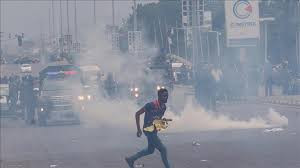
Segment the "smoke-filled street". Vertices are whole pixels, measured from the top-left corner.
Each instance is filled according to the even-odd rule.
[[[102,0],[58,0],[22,1],[0,0],[0,168],[300,168],[300,0]]]
[[[221,107],[220,111],[225,112],[229,116],[234,116],[235,120],[247,120],[247,118],[265,114],[271,108],[288,118],[289,126],[278,129],[271,128],[241,129],[233,129],[208,131],[209,128],[199,128],[199,131],[195,130],[191,131],[170,133],[167,131],[159,135],[168,148],[169,158],[172,165],[177,168],[193,168],[197,167],[210,168],[225,167],[223,168],[241,167],[246,168],[250,167],[263,168],[298,168],[300,165],[300,146],[299,144],[300,132],[299,118],[300,119],[299,109],[285,106],[242,104]],[[136,151],[137,149],[145,147],[145,136],[140,139],[135,136],[135,129],[129,129],[125,126],[119,125],[115,128],[111,125],[101,124],[101,120],[95,125],[90,127],[84,124],[77,126],[56,126],[44,128],[40,128],[35,126],[25,126],[22,121],[15,121],[12,125],[10,119],[1,119],[1,146],[2,168],[42,168],[40,167],[74,168],[86,167],[93,168],[99,167],[106,168],[126,167],[124,157]],[[144,164],[144,167],[162,167],[158,151],[153,155],[140,160],[136,164]],[[199,122],[204,122],[201,118],[197,118]],[[175,121],[169,126],[176,125]],[[117,115],[121,112],[114,111]],[[129,126],[135,123],[128,123]],[[219,123],[221,128],[222,123]]]

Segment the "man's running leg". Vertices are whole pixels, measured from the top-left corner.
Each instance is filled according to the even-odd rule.
[[[145,149],[141,151],[130,157],[126,158],[125,159],[128,164],[130,168],[133,168],[134,162],[140,158],[151,154],[154,153],[155,147],[153,142],[154,136],[152,135],[155,135],[151,133],[146,135],[148,143],[148,147]]]
[[[161,155],[162,160],[165,167],[166,168],[170,168],[170,167],[167,156],[167,150],[166,148],[161,141],[157,135],[156,133],[156,136],[153,137],[155,148],[159,150]]]

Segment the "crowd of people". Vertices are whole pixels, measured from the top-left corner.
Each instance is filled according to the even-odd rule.
[[[12,114],[20,115],[28,124],[34,124],[34,118],[35,110],[37,99],[37,93],[35,93],[34,86],[34,81],[37,79],[31,75],[26,75],[21,77],[16,75],[11,75],[13,76],[7,77],[8,76],[1,77],[0,83],[3,84],[8,84],[9,88],[9,93],[7,102],[9,106],[9,112]]]
[[[195,93],[195,97],[198,103],[202,105],[206,109],[216,111],[216,100],[226,101],[230,101],[241,100],[249,96],[270,96],[274,95],[274,86],[277,86],[277,94],[284,95],[294,95],[299,94],[299,78],[297,84],[297,78],[289,71],[288,64],[286,61],[276,65],[267,60],[263,66],[261,67],[258,66],[246,69],[244,67],[236,65],[233,63],[220,68],[221,73],[217,80],[215,75],[211,72],[215,69],[213,65],[206,64],[202,66],[199,70],[197,70],[193,79],[194,83]],[[260,92],[260,87],[264,85],[264,93]]]

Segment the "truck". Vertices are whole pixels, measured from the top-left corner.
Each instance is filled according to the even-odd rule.
[[[41,71],[40,76],[40,80],[39,95],[37,101],[37,111],[38,121],[39,125],[44,126],[50,125],[71,124],[80,124],[80,114],[85,111],[85,97],[83,90],[83,86],[80,80],[80,73],[77,67],[72,65],[58,65],[56,66],[48,67]]]

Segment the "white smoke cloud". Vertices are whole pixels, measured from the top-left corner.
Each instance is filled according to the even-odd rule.
[[[104,99],[100,101],[93,104],[90,104],[86,111],[85,112],[81,114],[81,118],[82,122],[85,127],[103,127],[124,129],[135,128],[135,113],[140,107],[137,106],[133,101],[127,100],[116,101],[106,100]]]
[[[220,112],[217,116],[211,112],[206,111],[200,106],[196,106],[191,103],[187,103],[181,115],[176,115],[170,111],[167,111],[165,117],[173,119],[174,120],[168,124],[170,124],[167,132],[203,131],[222,130],[245,129],[272,128],[277,127],[283,127],[288,125],[288,119],[272,109],[270,109],[266,116],[253,117],[246,120],[234,119],[231,117]],[[89,107],[89,110],[82,114],[82,118],[83,122],[86,127],[97,127],[101,126],[111,128],[119,128],[127,130],[131,129],[133,131],[136,129],[135,124],[135,112],[141,108],[135,104],[135,102],[129,100],[113,101],[106,100],[102,100],[102,101]],[[143,123],[143,116],[141,116],[141,127]]]
[[[92,29],[86,32],[85,36],[86,38],[84,43],[85,45],[81,54],[79,64],[97,64],[103,72],[105,74],[109,73],[113,73],[115,79],[119,82],[129,84],[140,84],[140,81],[145,80],[151,80],[156,79],[152,76],[145,77],[146,61],[148,60],[144,57],[138,57],[132,56],[128,54],[114,53],[112,51],[111,43],[106,38],[104,33],[104,29],[103,27],[96,30]],[[127,99],[117,100],[109,100],[105,98],[100,95],[100,100],[92,104],[89,104],[85,112],[81,114],[82,122],[85,126],[90,127],[97,127],[101,126],[108,127],[131,128],[133,125],[135,128],[135,122],[134,117],[135,113],[140,107],[137,106],[134,100]],[[146,54],[150,55],[156,52],[156,50],[149,47],[147,50]],[[105,81],[105,75],[103,79]]]
[[[271,121],[270,123],[274,126],[288,126],[288,118],[282,115],[281,115],[272,108],[269,108],[269,113],[267,114],[267,118]]]
[[[271,109],[267,115],[263,117],[254,117],[247,120],[241,120],[233,119],[232,117],[225,115],[220,112],[218,115],[214,115],[213,112],[208,112],[204,110],[201,106],[195,106],[191,104],[193,103],[188,103],[180,116],[176,116],[171,113],[167,114],[169,118],[173,118],[173,122],[170,123],[170,127],[168,131],[171,132],[197,131],[217,130],[234,129],[244,129],[265,128],[287,126],[288,122],[288,119]]]
[[[91,31],[87,32],[86,37],[85,43],[86,45],[84,50],[81,55],[80,62],[82,64],[95,64],[99,65],[102,70],[106,73],[112,72],[116,79],[121,82],[128,82],[139,81],[144,78],[145,74],[145,70],[147,62],[147,58],[139,56],[137,57],[128,54],[120,53],[114,53],[110,50],[112,49],[111,44],[106,38],[106,36],[103,32],[105,31],[103,27],[98,30]]]
[[[271,109],[267,116],[249,118],[248,120],[238,120],[219,112],[218,116],[210,112],[205,111],[202,107],[193,105],[190,100],[185,105],[185,107],[180,116],[174,114],[170,112],[165,112],[169,117],[174,119],[169,128],[168,132],[196,131],[213,130],[236,129],[267,128],[275,126],[284,126],[288,124],[288,119]],[[86,36],[85,50],[81,56],[81,63],[95,63],[99,65],[101,69],[103,69],[105,73],[109,72],[113,72],[118,81],[133,82],[147,79],[144,74],[144,70],[146,66],[146,59],[141,57],[135,57],[127,55],[117,54],[113,54],[111,51],[111,44],[106,39],[100,28],[99,31],[90,31]],[[113,101],[102,98],[100,101],[88,107],[87,111],[81,114],[83,122],[86,126],[96,127],[100,126],[115,127],[126,129],[135,128],[134,114],[140,107],[136,105],[134,101],[126,100]],[[211,71],[216,81],[221,80],[222,72],[218,69]],[[141,118],[141,125],[143,120]]]

